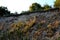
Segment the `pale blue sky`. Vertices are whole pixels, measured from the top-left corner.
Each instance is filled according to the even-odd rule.
[[[0,6],[4,6],[8,8],[8,10],[12,11],[10,12],[15,12],[15,11],[19,13],[23,11],[27,11],[29,8],[29,7],[31,4],[36,2],[42,5],[42,6],[46,4],[48,4],[52,6],[53,6],[55,0],[0,0]]]

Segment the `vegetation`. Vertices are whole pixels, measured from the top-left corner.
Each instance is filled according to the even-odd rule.
[[[47,4],[46,3],[43,7],[38,3],[32,3],[32,5],[30,6],[28,11],[23,11],[22,10],[21,15],[24,14],[28,14],[30,12],[40,11],[47,10],[51,9],[52,7]],[[11,16],[18,15],[18,12],[12,13],[6,8],[8,7],[5,7],[1,6],[0,9],[0,16]],[[60,0],[56,0],[54,4],[55,9],[56,8],[59,8],[60,6]]]
[[[10,11],[8,11],[7,7],[0,7],[0,16],[5,16],[10,15]]]
[[[56,0],[54,4],[55,9],[56,8],[60,8],[60,0]]]
[[[48,10],[52,8],[52,7],[46,4],[45,6],[44,4],[44,10]]]
[[[4,21],[2,20],[2,23],[1,20],[0,21],[1,23],[0,23],[0,40],[45,40],[48,39],[48,38],[51,39],[51,38],[54,38],[57,37],[57,38],[55,39],[60,40],[60,37],[57,37],[58,36],[60,35],[59,32],[60,32],[60,29],[59,28],[60,28],[60,16],[59,15],[60,13],[53,13],[51,12],[51,14],[54,14],[51,16],[50,14],[48,15],[47,13],[46,15],[41,15],[39,14],[39,16],[37,16],[37,14],[33,16],[29,15],[27,16],[25,21],[20,21],[20,18],[22,16],[16,17],[17,20],[14,19],[15,17],[13,17],[13,18],[11,17],[12,19],[11,20],[8,20],[7,19],[5,20]],[[30,6],[28,11],[24,11],[24,12],[23,11],[21,15],[25,14],[25,13],[28,14],[29,12],[41,11],[41,10],[49,10],[52,7],[46,4],[46,5],[43,6],[43,7],[39,4],[38,3],[34,3]],[[0,7],[0,17],[3,17],[3,16],[18,15],[18,13],[16,11],[15,14],[11,14],[10,11],[8,11],[8,9],[6,7]],[[60,5],[57,6],[55,5],[56,8],[59,7]],[[6,22],[6,21],[10,21],[10,22]],[[55,3],[57,3],[57,0],[56,1]],[[48,18],[47,16],[49,16]],[[6,27],[6,30],[5,30]],[[29,17],[27,18],[27,17]],[[11,20],[13,20],[11,21]],[[12,21],[14,21],[12,22]],[[24,17],[25,17],[25,16]],[[22,17],[23,18],[23,17]],[[24,19],[23,20],[24,20]],[[58,31],[59,31],[59,32]],[[57,36],[56,36],[57,35]],[[58,38],[58,39],[57,39]]]
[[[36,3],[34,3],[30,6],[29,11],[40,11],[42,9],[40,4]]]
[[[42,7],[40,4],[36,3],[32,3],[32,4],[29,8],[30,13],[31,12],[36,11],[48,10],[52,7],[48,5],[47,4],[43,6],[45,7]]]

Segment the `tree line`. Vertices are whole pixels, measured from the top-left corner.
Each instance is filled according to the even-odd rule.
[[[35,11],[48,10],[52,8],[52,7],[47,4],[42,7],[39,3],[32,3],[32,5],[30,6],[28,11],[31,12]],[[7,16],[15,14],[19,14],[16,12],[12,14],[7,8],[8,7],[5,7],[1,6],[0,9],[0,16]],[[57,0],[55,1],[53,6],[55,7],[53,8],[60,8],[60,0]],[[21,12],[23,13],[27,12],[25,11]]]
[[[30,12],[35,11],[47,10],[51,9],[52,7],[47,4],[46,4],[42,7],[41,5],[37,3],[33,3],[29,8],[29,11],[32,11]],[[54,3],[53,8],[60,8],[60,0],[56,0]]]

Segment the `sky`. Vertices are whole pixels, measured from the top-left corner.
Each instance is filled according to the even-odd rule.
[[[9,9],[12,13],[16,12],[20,13],[20,12],[29,10],[29,6],[31,6],[33,2],[34,4],[35,2],[41,4],[42,6],[46,4],[50,4],[48,5],[53,6],[55,0],[0,0],[0,6],[4,6],[8,8],[8,11]]]

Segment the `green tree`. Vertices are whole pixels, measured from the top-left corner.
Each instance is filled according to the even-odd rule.
[[[52,7],[46,4],[45,6],[44,4],[44,10],[48,10]]]
[[[10,15],[10,11],[8,11],[7,7],[0,7],[0,16]]]
[[[54,4],[55,9],[56,8],[60,8],[60,0],[56,0]]]
[[[40,11],[41,9],[41,5],[37,3],[33,3],[29,8],[29,11]]]

